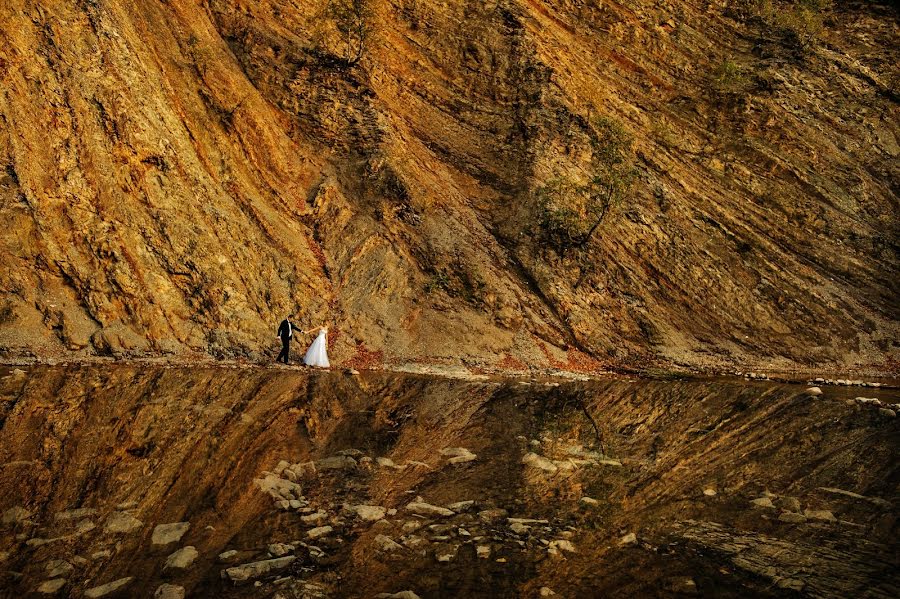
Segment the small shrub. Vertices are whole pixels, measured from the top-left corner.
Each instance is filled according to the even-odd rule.
[[[710,86],[715,93],[719,95],[735,95],[740,94],[746,91],[748,86],[748,79],[745,74],[744,69],[732,59],[728,58],[715,67],[710,77]]]

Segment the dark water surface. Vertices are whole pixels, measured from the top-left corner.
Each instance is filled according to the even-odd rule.
[[[162,584],[183,587],[188,597],[366,597],[409,590],[421,597],[539,597],[543,587],[562,597],[626,596],[898,596],[898,421],[891,405],[900,402],[895,389],[824,387],[822,397],[809,397],[804,386],[729,380],[679,381],[608,380],[562,383],[454,379],[386,373],[309,372],[260,368],[111,366],[0,368],[0,596],[151,597]]]

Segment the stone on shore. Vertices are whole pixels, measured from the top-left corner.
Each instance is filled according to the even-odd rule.
[[[549,459],[532,452],[528,452],[522,459],[522,463],[532,468],[538,469],[550,473],[555,473],[558,471],[558,467]]]
[[[388,552],[394,551],[402,548],[402,546],[389,537],[382,534],[378,534],[374,539],[381,551]]]
[[[562,539],[557,539],[559,540],[554,540],[549,543],[549,547],[562,551],[572,553],[576,552],[575,546],[570,541]]]
[[[769,497],[762,497],[751,500],[752,504],[757,507],[768,508],[773,508],[775,507],[772,501]]]
[[[827,510],[805,510],[803,515],[810,519],[834,522],[836,519],[832,512]]]
[[[637,544],[637,538],[635,533],[629,533],[620,539],[619,544],[621,546],[632,545]]]
[[[383,467],[395,469],[400,470],[404,469],[404,466],[399,465],[389,458],[385,457],[377,457],[375,462],[379,465]]]
[[[347,455],[337,455],[318,460],[315,463],[318,470],[336,470],[355,469],[359,463],[352,457]]]
[[[180,541],[184,534],[186,533],[190,526],[190,522],[179,522],[175,523],[161,524],[155,527],[152,536],[151,543],[154,545],[163,545]]]
[[[410,513],[426,516],[431,516],[446,517],[455,515],[453,511],[449,509],[433,505],[423,502],[411,502],[405,507]]]
[[[63,521],[86,518],[96,514],[97,510],[93,508],[77,508],[73,509],[65,510],[56,514],[54,518],[58,521]]]
[[[307,537],[310,539],[315,540],[326,536],[333,532],[333,528],[330,526],[322,526],[311,529],[307,532]]]
[[[447,508],[457,513],[462,513],[467,511],[474,506],[474,500],[466,500],[447,505]]]
[[[441,455],[451,458],[447,461],[451,464],[456,464],[468,462],[475,460],[477,456],[466,448],[460,447],[451,447],[440,450]]]
[[[383,519],[386,513],[386,508],[379,506],[363,505],[350,506],[349,511],[353,512],[361,520],[373,522]]]
[[[819,396],[823,393],[821,388],[817,386],[813,386],[806,389],[805,392],[807,395],[814,396]]]
[[[254,479],[254,482],[261,491],[268,494],[277,501],[288,501],[302,498],[302,488],[296,483],[289,480],[283,479],[273,474],[268,474],[261,479]]]
[[[297,559],[294,555],[279,558],[248,563],[225,569],[222,574],[222,578],[227,578],[235,582],[242,582],[263,576],[275,571],[283,569]]]
[[[328,518],[328,514],[320,510],[313,513],[301,516],[300,518],[303,523],[308,525],[311,524],[320,524],[324,522]]]
[[[410,590],[406,590],[395,593],[381,593],[376,595],[376,599],[422,599],[416,593]]]

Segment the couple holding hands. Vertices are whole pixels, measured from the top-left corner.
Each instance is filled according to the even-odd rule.
[[[327,334],[328,330],[327,326],[323,325],[307,331],[300,331],[300,334],[306,334],[318,331],[318,335],[314,340],[307,351],[304,358],[304,364],[317,367],[329,368],[330,364],[327,355]],[[282,341],[282,349],[275,361],[281,361],[283,356],[284,364],[288,364],[290,344],[295,327],[290,320],[290,316],[287,316],[280,324],[277,331],[277,337]]]

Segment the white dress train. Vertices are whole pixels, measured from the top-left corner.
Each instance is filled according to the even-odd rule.
[[[330,365],[327,354],[327,329],[321,329],[304,356],[304,361],[305,365],[328,368]]]

